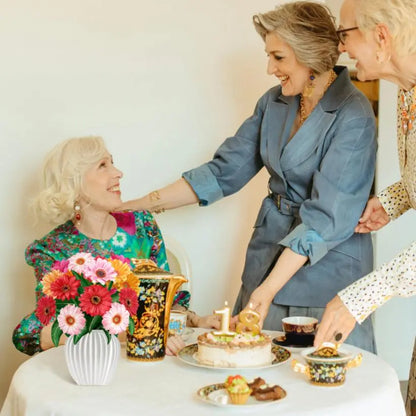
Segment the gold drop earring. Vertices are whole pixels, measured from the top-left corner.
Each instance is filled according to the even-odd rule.
[[[305,97],[311,97],[315,88],[314,82],[315,78],[315,76],[311,70],[308,83],[305,86],[302,95]]]

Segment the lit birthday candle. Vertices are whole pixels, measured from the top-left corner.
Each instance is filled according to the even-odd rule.
[[[229,302],[225,301],[225,306],[223,309],[214,311],[215,314],[221,315],[221,327],[220,331],[215,331],[214,334],[217,335],[234,335],[235,333],[231,331],[229,331],[230,315],[230,308],[228,307],[228,303]]]

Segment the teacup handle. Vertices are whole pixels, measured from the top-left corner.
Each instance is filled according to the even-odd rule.
[[[357,367],[361,364],[362,360],[362,355],[360,352],[356,357],[348,362],[346,366],[348,368],[352,368]]]
[[[310,367],[306,366],[295,359],[293,359],[291,363],[291,366],[294,371],[297,372],[304,374],[309,378],[310,378],[310,373],[309,368]]]

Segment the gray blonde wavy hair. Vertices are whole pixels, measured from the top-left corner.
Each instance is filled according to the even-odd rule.
[[[416,53],[416,37],[414,28],[416,20],[416,0],[354,0],[356,5],[355,14],[357,24],[362,31],[368,31],[374,29],[377,24],[382,23],[387,25],[393,38],[394,46],[398,54],[403,55]]]
[[[83,178],[86,171],[106,155],[106,148],[103,139],[97,136],[86,136],[88,137],[71,138],[59,144],[49,152],[45,159],[42,170],[42,188],[39,194],[32,202],[32,208],[36,217],[40,217],[54,224],[59,224],[66,221],[72,217],[74,212],[74,203],[80,195],[83,187]]]
[[[272,33],[277,35],[289,45],[293,50],[299,62],[309,68],[318,75],[331,69],[335,66],[339,56],[338,45],[339,41],[336,33],[335,20],[327,7],[318,3],[303,1],[299,1],[282,5],[273,10],[266,13],[253,16],[253,22],[256,30],[264,40],[267,34]]]

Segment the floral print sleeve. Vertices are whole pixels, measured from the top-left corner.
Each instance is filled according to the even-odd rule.
[[[389,217],[393,220],[399,217],[411,208],[409,200],[408,194],[401,180],[386,188],[377,195],[378,198]]]
[[[341,299],[358,322],[361,323],[376,309],[395,296],[406,297],[416,295],[416,241],[412,245],[400,253],[393,259],[389,262],[384,264],[378,269],[357,281],[338,293]]]
[[[40,348],[40,333],[43,327],[43,326],[36,316],[34,312],[24,317],[16,328],[13,333],[12,339],[15,346],[18,350],[27,354],[32,355],[43,350]],[[36,241],[27,247],[25,254],[27,263],[34,267],[35,275],[37,282],[35,290],[37,301],[42,294],[42,286],[40,282],[43,276],[52,266],[55,260],[48,254],[44,252],[44,248],[40,242]]]

